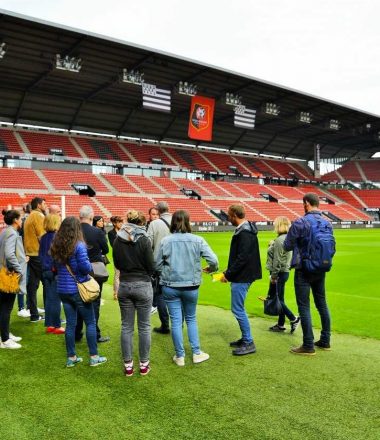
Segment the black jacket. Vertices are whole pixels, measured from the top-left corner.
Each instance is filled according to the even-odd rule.
[[[231,282],[246,283],[262,278],[262,273],[258,241],[257,236],[258,231],[255,225],[249,222],[246,222],[240,227],[236,229],[232,238],[228,263],[228,267],[225,273],[226,279]]]
[[[108,233],[108,239],[111,246],[111,248],[113,248],[113,244],[117,234],[117,232],[114,227],[113,229],[111,229]]]
[[[120,270],[120,281],[150,281],[155,269],[153,254],[151,243],[144,229],[135,225],[127,224],[118,232],[113,244],[113,256],[115,268]]]
[[[85,242],[87,246],[88,255],[90,262],[103,262],[102,255],[106,255],[109,251],[109,250],[105,234],[102,230],[89,224],[85,223],[81,223],[81,226]]]

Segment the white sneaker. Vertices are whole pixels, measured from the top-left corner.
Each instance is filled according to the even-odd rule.
[[[20,317],[25,318],[29,318],[30,316],[30,310],[22,309],[16,313]]]
[[[185,358],[183,357],[177,357],[175,354],[173,358],[174,364],[175,362],[177,366],[185,366]]]
[[[11,333],[9,333],[9,339],[13,340],[15,342],[20,342],[22,339],[22,337],[18,337],[14,335]]]
[[[45,313],[45,309],[41,308],[37,308],[39,314],[41,314]]]
[[[1,348],[10,349],[17,349],[21,348],[21,345],[11,339],[6,340],[8,341],[2,342],[1,347]]]
[[[157,314],[157,307],[153,307],[152,305],[151,311],[151,315],[155,314],[156,312]]]
[[[206,361],[210,358],[209,354],[202,352],[198,353],[200,354],[193,354],[193,363],[200,363]]]

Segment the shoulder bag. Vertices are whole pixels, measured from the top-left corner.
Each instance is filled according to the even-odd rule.
[[[94,301],[99,297],[100,293],[100,289],[99,285],[96,280],[92,277],[87,281],[81,283],[77,280],[70,267],[66,265],[67,270],[74,279],[77,285],[79,294],[80,294],[82,300],[86,303],[90,303]]]
[[[20,290],[20,284],[21,274],[13,271],[8,270],[5,257],[5,241],[9,236],[5,237],[2,242],[2,246],[1,253],[3,257],[2,265],[0,269],[0,291],[4,293],[17,294]],[[17,256],[17,251],[15,255]],[[3,232],[6,233],[8,232]]]

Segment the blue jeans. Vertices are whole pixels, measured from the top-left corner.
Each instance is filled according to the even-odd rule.
[[[61,321],[60,317],[61,309],[61,301],[56,289],[56,279],[55,274],[51,271],[42,271],[42,281],[43,287],[45,294],[45,327],[55,327],[57,328],[61,326]]]
[[[144,362],[148,361],[150,357],[151,337],[151,327],[150,323],[153,294],[152,285],[150,281],[133,281],[129,282],[121,281],[119,286],[118,295],[118,299],[121,315],[122,326],[121,329],[121,346],[124,362],[130,362],[133,358],[133,341],[135,314],[137,313],[137,320],[139,343],[139,356],[140,362]]]
[[[164,298],[168,308],[171,322],[172,338],[177,358],[178,357],[185,357],[185,352],[183,342],[183,332],[182,328],[183,322],[183,313],[187,328],[189,341],[193,354],[200,354],[200,347],[197,322],[196,317],[196,309],[198,297],[198,288],[189,290],[180,288],[174,288],[167,286],[162,286]]]
[[[315,305],[320,316],[322,329],[320,340],[325,343],[330,343],[331,327],[330,313],[326,302],[325,289],[325,273],[315,274],[307,273],[297,269],[295,272],[294,282],[296,297],[303,333],[303,346],[310,349],[314,348],[314,337],[312,327],[312,323],[310,311],[310,288],[312,291]]]
[[[98,354],[97,348],[96,325],[93,303],[84,303],[78,292],[73,295],[69,294],[63,294],[59,293],[63,306],[66,318],[66,325],[65,338],[67,354],[68,357],[72,357],[76,355],[75,346],[75,329],[77,321],[77,312],[82,318],[86,325],[86,337],[90,355],[93,356]]]
[[[280,272],[277,278],[277,282],[274,284],[270,283],[268,292],[268,296],[271,296],[271,294],[275,294],[277,288],[277,294],[279,299],[282,306],[282,311],[279,315],[278,320],[278,326],[283,327],[285,323],[285,316],[291,321],[295,321],[296,317],[292,312],[286,305],[284,300],[285,290],[285,285],[288,280],[289,276],[289,272]]]
[[[247,294],[251,283],[239,283],[231,282],[231,310],[233,314],[237,320],[242,334],[242,338],[243,342],[248,343],[252,343],[253,339],[251,333],[250,325],[246,311],[244,305]]]

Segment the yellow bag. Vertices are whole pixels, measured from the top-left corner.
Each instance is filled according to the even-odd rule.
[[[78,290],[83,302],[88,303],[95,301],[98,298],[100,294],[100,287],[96,280],[94,278],[90,276],[90,279],[87,281],[82,283],[78,282],[77,283]]]
[[[78,291],[80,295],[83,302],[88,303],[95,301],[99,297],[100,293],[100,287],[97,281],[93,277],[89,276],[90,280],[80,283],[76,278],[69,265],[65,265],[68,271],[75,281],[77,285]]]
[[[5,293],[16,294],[20,291],[20,281],[21,275],[18,273],[9,271],[5,266],[2,266],[0,270],[0,291]]]

